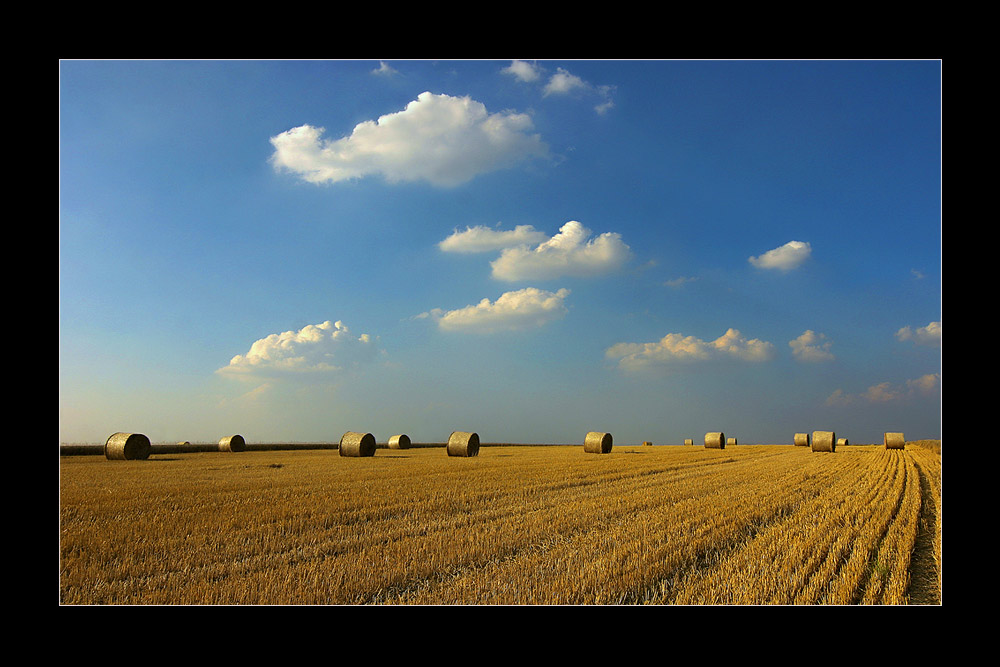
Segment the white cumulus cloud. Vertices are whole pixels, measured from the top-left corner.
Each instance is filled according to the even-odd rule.
[[[358,124],[350,135],[333,140],[323,138],[324,129],[304,124],[270,138],[275,151],[270,159],[275,169],[291,171],[310,183],[336,182],[379,174],[390,182],[425,181],[438,186],[455,186],[487,172],[510,167],[526,159],[547,156],[549,151],[538,134],[532,134],[533,124],[529,115],[510,112],[489,113],[483,104],[469,98],[423,92],[401,111]]]
[[[921,345],[936,346],[940,345],[942,339],[941,322],[931,322],[923,327],[919,327],[915,329],[909,326],[905,326],[897,331],[896,336],[897,340],[902,341],[912,341],[917,344]]]
[[[446,252],[469,253],[487,252],[516,246],[541,243],[547,239],[547,235],[530,225],[519,225],[513,230],[502,231],[479,225],[474,227],[468,227],[463,231],[456,231],[438,244],[440,249]]]
[[[234,356],[226,367],[219,368],[218,373],[236,376],[264,376],[271,377],[323,373],[334,373],[374,359],[378,352],[377,344],[369,334],[354,335],[341,321],[334,322],[326,321],[320,324],[308,325],[297,331],[287,331],[277,334],[271,334],[254,342],[246,354]]]
[[[835,358],[830,349],[833,343],[827,340],[823,333],[817,333],[811,330],[807,330],[802,334],[788,343],[792,350],[793,357],[800,361],[809,362],[820,362],[831,361]]]
[[[783,271],[788,271],[798,267],[810,257],[812,248],[808,242],[790,241],[784,245],[768,251],[757,257],[751,256],[748,260],[753,266],[763,269],[773,269]]]
[[[584,277],[605,274],[619,269],[631,256],[630,248],[621,239],[620,234],[608,232],[591,239],[591,231],[576,221],[569,221],[563,225],[557,234],[533,248],[526,246],[505,248],[499,257],[491,263],[493,277],[500,280],[509,281],[540,279],[550,279],[563,276]]]
[[[563,317],[568,311],[564,301],[571,291],[564,288],[555,293],[531,287],[504,293],[493,303],[486,297],[477,304],[454,310],[447,311],[436,309],[416,316],[420,318],[429,317],[435,319],[442,330],[482,333],[492,333],[502,331],[513,331],[539,327]]]
[[[615,359],[621,369],[628,371],[721,359],[736,359],[744,361],[757,362],[771,360],[774,355],[774,347],[771,343],[757,339],[746,339],[737,329],[729,328],[726,333],[713,341],[706,341],[693,336],[685,336],[675,333],[668,334],[658,341],[647,343],[618,343],[607,348],[604,355],[609,359]]]

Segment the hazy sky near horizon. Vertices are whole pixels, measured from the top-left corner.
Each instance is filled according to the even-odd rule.
[[[939,61],[349,61],[64,61],[60,62],[59,195],[60,442],[102,442],[115,431],[145,433],[153,442],[210,441],[239,432],[250,442],[336,442],[345,431],[371,431],[380,442],[402,432],[416,441],[444,441],[452,430],[476,430],[484,442],[582,443],[587,430],[609,431],[618,443],[677,443],[718,430],[743,442],[790,442],[796,431],[831,430],[856,442],[880,442],[883,431],[903,431],[909,439],[941,437],[941,69]]]

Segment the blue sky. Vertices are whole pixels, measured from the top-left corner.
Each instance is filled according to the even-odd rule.
[[[880,442],[883,431],[903,431],[909,439],[941,437],[941,69],[939,61],[64,61],[60,63],[60,441],[101,442],[116,431],[142,432],[155,442],[210,441],[238,432],[252,442],[336,442],[345,431],[370,431],[381,441],[403,432],[416,441],[444,441],[452,430],[476,430],[484,442],[582,443],[587,430],[610,431],[618,443],[677,443],[719,430],[744,442],[790,442],[796,431],[833,430],[855,442]]]

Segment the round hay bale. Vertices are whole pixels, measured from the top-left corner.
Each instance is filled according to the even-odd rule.
[[[227,436],[220,439],[218,447],[220,452],[242,452],[246,450],[246,442],[242,435],[238,435]]]
[[[109,460],[146,460],[151,454],[151,444],[149,438],[142,434],[117,432],[107,438],[104,448],[105,457]]]
[[[612,434],[604,432],[588,432],[585,437],[584,447],[584,451],[590,453],[606,454],[611,452],[613,447],[613,438]]]
[[[390,438],[388,442],[388,449],[408,449],[411,444],[410,438],[404,434],[395,435]]]
[[[644,441],[643,444],[643,446],[652,446],[653,443],[650,441]]]
[[[370,433],[346,432],[341,438],[339,446],[339,454],[343,457],[369,457],[374,456],[376,449],[376,442],[374,436]]]
[[[808,433],[794,433],[794,446],[810,446],[810,437]]]
[[[685,439],[684,441],[684,445],[687,446],[693,446],[693,439]]]
[[[179,446],[190,446],[190,441],[180,441],[176,444]]]
[[[846,438],[838,438],[836,444],[838,446],[845,446],[849,445],[849,440]]]
[[[724,449],[726,445],[726,439],[723,432],[710,432],[705,434],[705,448],[711,448]]]
[[[733,437],[729,437],[731,438],[727,438],[726,443],[727,446],[733,446],[737,445],[737,438]]]
[[[835,433],[831,431],[813,431],[812,436],[811,450],[814,452],[835,452],[836,440]]]
[[[905,439],[903,433],[893,432],[884,432],[884,445],[886,449],[905,449]]]
[[[456,431],[451,433],[447,445],[447,452],[448,456],[466,457],[474,457],[478,455],[480,446],[480,442],[478,434],[474,432],[466,432]]]

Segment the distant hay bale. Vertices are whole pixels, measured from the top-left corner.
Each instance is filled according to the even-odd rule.
[[[811,451],[816,452],[835,452],[836,440],[835,433],[831,431],[814,431],[812,434]]]
[[[705,448],[711,448],[724,449],[726,445],[726,439],[723,432],[710,432],[705,434]]]
[[[448,456],[463,457],[474,457],[478,455],[480,446],[480,442],[478,434],[474,432],[468,432],[454,431],[450,436],[447,445],[447,452]]]
[[[886,449],[905,449],[905,439],[903,433],[891,432],[884,432],[884,445]]]
[[[339,446],[339,454],[343,457],[369,457],[374,456],[376,449],[376,442],[374,436],[370,433],[346,432],[341,438]]]
[[[652,446],[653,443],[649,441],[644,441],[643,444],[643,446]]]
[[[143,434],[127,433],[118,432],[111,435],[107,440],[104,447],[105,456],[109,460],[144,460],[149,458],[152,448],[149,438]]]
[[[410,438],[404,434],[395,435],[390,438],[388,442],[388,449],[406,449],[410,447],[411,443]]]
[[[726,441],[727,446],[733,446],[737,445],[737,438],[733,437],[729,437]]]
[[[810,446],[810,437],[808,433],[795,433],[794,438],[794,446]]]
[[[246,442],[242,435],[233,435],[221,438],[218,445],[219,451],[226,452],[242,452],[246,450]]]
[[[845,446],[849,445],[849,442],[847,438],[838,438],[836,444],[838,446]]]
[[[180,441],[176,444],[179,446],[190,446],[190,441]]]
[[[693,439],[685,439],[684,441],[684,445],[687,446],[693,446]]]
[[[613,438],[612,434],[603,432],[588,432],[585,437],[584,448],[584,452],[591,453],[606,454],[611,452],[613,447]]]

